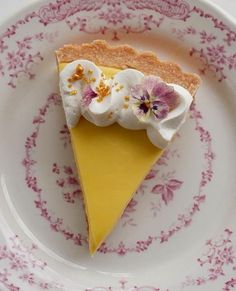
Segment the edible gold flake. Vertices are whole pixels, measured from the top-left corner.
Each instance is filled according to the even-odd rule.
[[[73,90],[69,92],[70,93],[68,94],[72,96],[77,94],[79,92],[77,90]]]
[[[67,80],[70,82],[74,82],[83,78],[84,74],[84,70],[82,66],[79,64],[76,68],[75,73]]]

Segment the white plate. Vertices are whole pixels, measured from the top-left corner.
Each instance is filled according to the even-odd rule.
[[[236,24],[227,16],[203,1],[196,1],[194,6],[191,0],[125,1],[108,0],[100,1],[59,0],[54,2],[42,1],[17,15],[1,27],[0,50],[1,99],[0,104],[0,131],[1,135],[0,154],[1,187],[0,194],[0,290],[39,290],[43,289],[60,290],[131,290],[136,291],[165,290],[219,290],[230,291],[236,287],[236,233],[235,220],[236,216],[235,177],[236,153],[235,119],[236,113],[235,83],[236,60]],[[202,84],[196,96],[196,104],[192,108],[190,118],[166,153],[145,180],[112,234],[93,258],[89,257],[86,240],[86,223],[67,129],[58,91],[58,84],[54,50],[66,43],[86,42],[100,38],[105,39],[114,44],[127,43],[139,48],[156,52],[162,59],[173,60],[180,64],[186,71],[202,73]]]

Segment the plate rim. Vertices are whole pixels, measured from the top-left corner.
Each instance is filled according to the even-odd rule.
[[[7,24],[12,22],[12,20],[17,19],[19,20],[20,16],[21,15],[30,10],[33,10],[33,8],[39,6],[40,4],[41,8],[44,4],[49,4],[55,2],[55,0],[54,1],[48,0],[37,0],[36,2],[28,4],[25,7],[21,8],[14,13],[10,16],[3,20],[2,23],[0,20],[0,30],[5,26],[7,26]],[[216,12],[233,26],[234,26],[236,30],[236,17],[232,16],[229,12],[226,11],[217,4],[212,1],[214,0],[195,0],[194,6],[198,3],[202,4]],[[192,0],[183,0],[188,3],[188,2]],[[58,0],[61,1],[63,0]]]

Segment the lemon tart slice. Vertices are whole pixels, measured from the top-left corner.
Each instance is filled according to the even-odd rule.
[[[137,189],[154,164],[158,160],[173,137],[185,120],[195,93],[199,85],[199,77],[193,74],[183,73],[179,66],[173,63],[159,61],[155,55],[149,52],[139,52],[126,45],[113,47],[109,45],[104,41],[98,40],[89,44],[75,45],[67,45],[56,52],[60,79],[60,89],[67,122],[70,132],[74,155],[82,187],[88,224],[90,253],[93,254],[111,232]]]

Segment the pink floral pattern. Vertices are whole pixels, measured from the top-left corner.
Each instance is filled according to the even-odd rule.
[[[184,41],[184,36],[189,35],[196,35],[197,33],[196,29],[191,26],[187,27],[183,29],[175,28],[172,29],[172,33],[175,34],[178,39],[182,41],[183,39]]]
[[[219,45],[213,46],[214,45],[207,47],[208,55],[210,63],[211,62],[216,62],[218,64],[225,64],[226,60],[225,49],[223,45]]]
[[[233,290],[233,289],[236,285],[236,278],[231,278],[230,280],[225,282],[225,286],[223,287],[222,291],[229,291]]]
[[[229,46],[231,46],[235,41],[236,43],[236,33],[234,30],[230,29],[230,27],[221,20],[207,12],[206,12],[202,9],[195,6],[192,10],[192,13],[196,13],[198,15],[202,18],[210,21],[213,23],[215,28],[220,31],[224,32],[224,36],[223,41],[224,42]]]
[[[79,233],[72,233],[70,229],[64,228],[63,223],[63,219],[55,216],[47,207],[47,201],[42,198],[42,189],[38,185],[38,181],[37,177],[33,173],[31,167],[36,164],[36,161],[31,158],[31,151],[36,148],[37,144],[36,142],[39,133],[40,125],[45,123],[45,119],[49,109],[53,105],[61,105],[61,98],[56,94],[51,94],[48,98],[46,104],[39,109],[38,115],[34,118],[33,123],[35,126],[35,128],[31,135],[26,139],[25,146],[26,155],[21,164],[26,168],[26,176],[25,180],[27,185],[36,195],[35,203],[35,207],[39,210],[41,216],[49,222],[50,226],[53,231],[61,233],[67,240],[71,240],[77,245],[82,245],[87,243],[87,238]],[[67,174],[67,185],[71,186],[72,183],[74,187],[74,185],[78,188],[72,192],[62,193],[66,199],[67,199],[71,202],[75,198],[74,196],[79,194],[79,189],[78,184],[69,168],[64,168],[64,173]],[[60,170],[56,163],[53,167],[52,171],[58,175],[60,174]],[[62,185],[63,181],[59,178],[57,181],[58,186]],[[70,182],[73,180],[73,183]]]
[[[204,30],[200,32],[200,39],[201,39],[200,43],[205,44],[209,44],[213,42],[217,39],[217,37],[211,33],[208,33]]]
[[[134,218],[130,217],[132,216],[130,215],[136,211],[136,207],[138,203],[134,198],[129,202],[129,203],[124,212],[121,218],[123,220],[122,223],[122,227],[124,227],[128,225],[132,226],[136,226],[137,225],[134,221]]]
[[[20,40],[16,40],[16,49],[10,50],[6,44],[5,46],[3,39],[5,34],[0,41],[0,51],[2,54],[5,53],[6,62],[3,64],[3,60],[0,61],[0,77],[4,76],[8,78],[8,85],[13,88],[16,88],[17,83],[19,78],[24,77],[28,78],[30,80],[35,78],[34,65],[40,62],[44,59],[42,55],[39,51],[34,51],[33,48],[36,42],[40,42],[44,41],[53,42],[58,35],[57,31],[54,33],[37,33],[31,36],[27,36]],[[14,32],[9,32],[8,36],[14,35]]]
[[[173,200],[174,195],[174,191],[178,190],[180,188],[183,183],[183,182],[174,178],[173,179],[174,172],[170,173],[168,173],[163,175],[161,180],[165,183],[161,184],[158,184],[153,187],[152,192],[153,194],[157,194],[162,196],[161,197],[163,201],[166,205],[171,201]]]
[[[9,238],[7,245],[0,245],[0,265],[4,262],[4,267],[0,273],[0,284],[6,288],[7,290],[14,291],[24,290],[23,286],[28,289],[36,287],[43,290],[58,289],[63,289],[63,285],[55,281],[48,281],[40,279],[36,274],[37,270],[40,270],[47,273],[47,264],[36,258],[35,253],[37,250],[37,246],[33,244],[30,247],[25,245],[16,235]],[[200,286],[205,285],[209,286],[210,283],[215,281],[220,277],[226,277],[226,268],[230,268],[234,273],[236,269],[236,250],[231,239],[233,232],[229,229],[225,229],[223,235],[217,240],[213,240],[211,239],[206,242],[206,250],[202,256],[197,259],[199,266],[204,269],[206,275],[195,276],[187,276],[182,285],[182,290],[184,290],[191,286]],[[108,287],[100,286],[84,289],[88,291],[94,291],[100,288],[107,291],[118,290],[126,290],[139,291],[143,290],[158,291],[170,291],[170,289],[162,289],[152,286],[131,286],[127,280],[121,279],[116,287]],[[224,281],[221,291],[232,291],[236,285],[236,278],[230,278]],[[141,252],[146,246],[145,242],[140,242],[139,246]],[[124,245],[120,244],[120,252],[124,251]]]
[[[68,130],[67,124],[64,124],[62,128],[59,133],[60,135],[60,140],[62,141],[65,148],[67,147],[67,145],[71,144],[69,129]]]
[[[74,204],[76,199],[79,198],[83,199],[82,198],[81,194],[81,190],[77,177],[77,173],[74,173],[74,170],[69,166],[65,166],[61,167],[56,163],[54,163],[52,168],[52,172],[56,175],[56,183],[59,188],[61,188],[61,191],[63,198],[66,202]]]
[[[175,19],[185,20],[189,17],[190,13],[190,6],[187,2],[187,1],[178,0],[174,1],[168,0],[161,0],[157,2],[155,1],[148,1],[148,2],[144,0],[138,1],[134,3],[132,0],[127,0],[129,1],[123,1],[126,3],[127,7],[133,10],[136,9],[136,10],[147,9],[153,11],[155,11],[168,17]]]
[[[36,258],[34,253],[37,249],[37,246],[33,244],[29,247],[24,245],[17,235],[9,238],[8,245],[0,245],[0,286],[3,286],[6,290],[13,291],[25,290],[24,288],[39,288],[43,290],[46,290],[62,288],[62,285],[56,282],[52,281],[48,281],[45,279],[38,278],[36,274],[38,270],[47,272],[47,264]]]
[[[204,74],[209,71],[218,76],[218,79],[220,82],[227,78],[224,72],[226,66],[230,70],[232,70],[235,66],[235,59],[234,55],[226,56],[225,53],[224,46],[220,46],[218,45],[216,46],[210,46],[206,48],[205,52],[204,49],[200,49],[200,50],[193,48],[190,51],[190,56],[195,56],[200,58],[202,62],[202,66],[199,70],[201,74]]]
[[[82,3],[75,0],[72,2],[68,0],[61,0],[53,4],[51,3],[42,7],[38,12],[34,12],[28,15],[26,19],[38,18],[40,22],[46,25],[57,22],[61,21],[80,12],[88,12],[93,11],[95,12],[100,10],[106,8],[106,13],[101,12],[102,17],[104,19],[109,23],[116,24],[122,22],[125,18],[123,17],[129,18],[130,14],[127,15],[123,13],[121,9],[122,7],[121,3],[123,4],[126,10],[135,11],[143,10],[144,9],[157,12],[168,17],[175,19],[185,20],[189,17],[190,11],[190,6],[187,1],[181,0],[174,1],[166,0],[159,0],[157,4],[155,1],[150,1],[148,2],[141,0],[134,3],[132,0],[126,1],[106,1],[106,0],[95,3],[91,0]],[[109,13],[113,15],[115,22],[111,21]]]
[[[167,166],[168,162],[168,160],[175,157],[180,158],[179,154],[177,149],[174,150],[166,149],[164,153],[158,161],[157,164],[160,166]],[[150,177],[151,173],[152,175],[154,174],[153,171],[155,170],[152,170],[148,175],[146,178],[146,179]],[[180,136],[176,135],[175,138],[177,138]]]
[[[136,14],[131,13],[123,13],[121,8],[112,8],[113,13],[113,17],[111,19],[111,10],[108,6],[108,11],[103,12],[97,17],[99,21],[103,20],[103,24],[99,26],[95,26],[88,25],[88,22],[86,18],[77,17],[73,20],[67,19],[66,23],[71,30],[77,30],[82,31],[88,34],[100,34],[104,35],[110,33],[112,36],[112,40],[119,40],[121,33],[129,34],[134,33],[134,34],[139,33],[143,33],[151,30],[154,28],[159,28],[164,20],[163,16],[159,17],[155,17],[146,13],[141,13],[137,18]],[[137,25],[133,27],[133,21],[135,17]]]
[[[230,229],[225,229],[223,234],[220,239],[215,241],[211,239],[206,242],[206,251],[201,257],[196,260],[202,269],[203,267],[205,275],[200,275],[196,277],[188,276],[182,286],[187,289],[187,287],[192,286],[199,286],[203,285],[208,284],[207,286],[212,282],[217,280],[220,277],[226,277],[226,268],[230,268],[234,273],[236,269],[236,256],[235,247],[233,244],[231,238],[233,233]],[[222,285],[222,291],[229,291],[234,289],[232,289],[236,284],[236,278],[231,278],[225,282],[223,287]]]
[[[126,13],[122,12],[121,8],[119,7],[114,7],[112,8],[107,8],[109,9],[105,12],[101,12],[99,15],[99,18],[102,19],[104,19],[107,23],[108,24],[117,25],[118,23],[122,23],[125,19],[129,19],[131,18],[131,14],[130,13]]]
[[[231,46],[232,42],[236,42],[236,33],[230,30],[224,25],[220,23],[214,19],[213,21],[217,27],[223,31],[226,31],[227,38],[222,39],[226,44],[223,43],[219,44],[219,40],[216,36],[204,30],[198,30],[190,26],[182,29],[178,28],[173,28],[172,33],[181,41],[185,40],[185,38],[193,38],[197,40],[201,44],[201,48],[193,47],[189,50],[189,55],[200,59],[202,64],[198,71],[202,74],[204,74],[207,72],[212,72],[217,77],[220,82],[227,78],[227,71],[235,70],[236,66],[236,56],[235,52],[229,53],[226,52],[226,46]]]
[[[32,48],[32,42],[33,38],[35,41],[35,36],[33,37],[26,37],[21,41],[17,41],[17,45],[18,47],[16,51],[9,51],[7,54],[7,63],[8,73],[10,78],[9,85],[14,88],[16,87],[16,79],[20,77],[18,76],[24,75],[30,79],[30,80],[34,78],[35,74],[33,73],[31,68],[33,63],[35,63],[43,60],[43,59],[42,55],[38,52],[32,55],[30,51]]]

